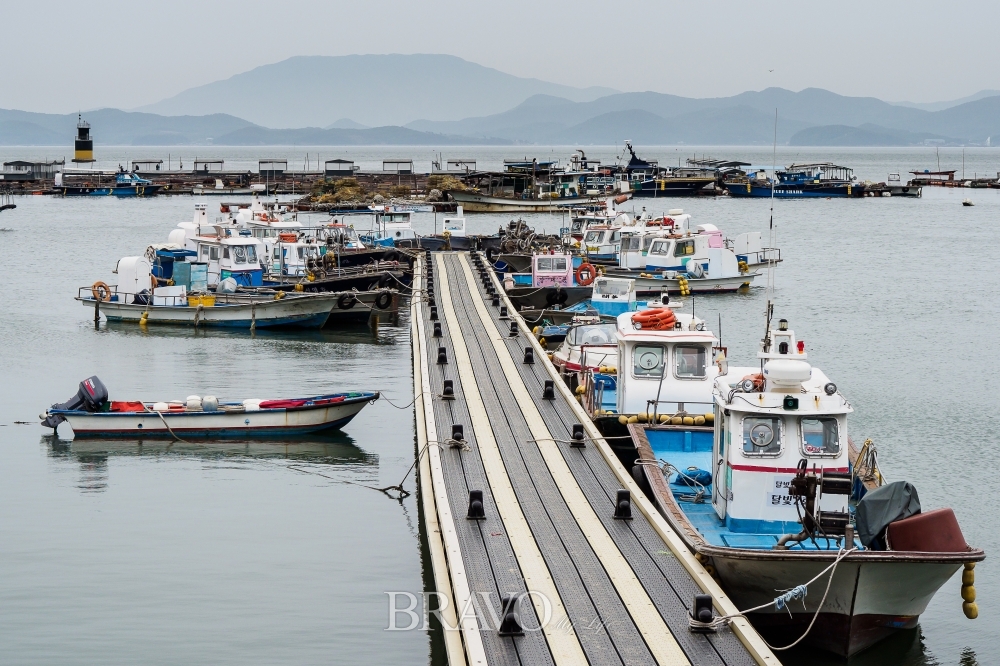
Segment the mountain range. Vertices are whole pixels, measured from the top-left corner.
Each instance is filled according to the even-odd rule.
[[[963,99],[929,104],[891,103],[870,97],[848,97],[814,87],[796,92],[775,87],[726,97],[697,99],[653,92],[618,92],[610,88],[575,88],[508,74],[451,56],[435,55],[361,55],[337,57],[296,57],[189,90],[136,111],[102,109],[86,113],[96,145],[493,145],[516,144],[571,145],[612,145],[628,139],[639,145],[769,145],[774,141],[794,145],[892,146],[930,144],[990,145],[994,136],[1000,137],[1000,91],[985,90]],[[0,110],[0,145],[71,145],[77,116]]]

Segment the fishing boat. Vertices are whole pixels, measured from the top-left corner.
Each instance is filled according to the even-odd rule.
[[[632,435],[633,476],[646,488],[674,530],[763,635],[783,645],[802,637],[806,642],[845,657],[858,653],[898,630],[915,627],[934,594],[963,566],[963,610],[970,619],[976,616],[973,566],[986,557],[981,549],[968,546],[951,509],[922,510],[914,487],[904,482],[886,483],[877,466],[870,439],[859,451],[848,437],[847,420],[854,408],[827,375],[809,363],[804,344],[782,319],[773,331],[769,316],[756,367],[730,367],[724,350],[706,330],[699,339],[683,340],[671,330],[628,330],[625,314],[619,321],[618,408],[641,408],[638,414],[618,416]],[[706,361],[713,347],[717,353],[714,366]],[[700,630],[711,631],[718,625],[703,623]]]
[[[706,294],[734,292],[750,286],[759,273],[752,272],[747,262],[738,258],[734,251],[725,247],[721,233],[709,225],[703,225],[703,232],[695,235],[672,235],[652,238],[644,258],[645,268],[622,268],[622,262],[629,266],[631,261],[627,252],[619,256],[619,267],[605,267],[607,276],[634,279],[638,293],[663,292],[685,295],[692,293]],[[639,251],[638,247],[633,250],[630,244],[629,251]]]
[[[156,195],[163,187],[139,176],[135,173],[126,171],[122,167],[115,175],[115,181],[113,185],[95,184],[88,182],[70,185],[65,183],[63,174],[59,173],[53,187],[54,192],[63,196],[105,196],[128,197],[143,197]]]
[[[305,294],[278,292],[268,295],[260,294],[188,293],[184,286],[168,286],[136,291],[125,291],[118,286],[97,282],[91,286],[79,288],[75,301],[95,311],[95,322],[101,314],[110,322],[129,322],[145,324],[240,328],[290,327],[319,328],[325,325],[340,298],[356,300],[356,294],[331,292]]]
[[[792,164],[783,171],[775,171],[775,178],[769,178],[764,170],[748,174],[741,171],[735,171],[726,175],[723,184],[731,197],[772,198],[844,198],[865,196],[866,188],[862,183],[858,183],[852,169],[830,163],[816,163],[814,164]]]
[[[542,199],[532,198],[512,198],[488,195],[469,190],[449,190],[448,195],[467,212],[492,212],[499,213],[520,212],[553,212],[565,210],[572,206],[578,206],[582,203],[588,203],[597,201],[597,197],[546,198]]]
[[[379,392],[365,391],[335,393],[297,398],[259,399],[245,399],[241,401],[220,401],[212,396],[190,396],[185,400],[151,402],[138,400],[111,401],[106,386],[94,375],[81,383],[76,396],[64,403],[52,405],[41,417],[43,426],[57,430],[61,423],[68,422],[76,437],[191,438],[245,438],[291,436],[343,428],[368,404],[380,398]]]
[[[629,163],[625,164],[619,176],[620,180],[619,190],[631,193],[633,197],[663,197],[692,196],[714,184],[717,179],[715,170],[698,168],[680,169],[659,166],[656,161],[648,161],[638,157],[630,142],[626,141],[625,145],[630,155]]]

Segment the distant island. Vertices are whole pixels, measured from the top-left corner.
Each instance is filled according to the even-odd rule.
[[[777,139],[782,145],[841,146],[993,145],[993,137],[1000,137],[1000,92],[988,89],[957,101],[925,104],[891,103],[869,97],[848,97],[814,87],[796,92],[774,87],[727,97],[698,99],[651,92],[620,92],[608,87],[577,88],[511,75],[449,55],[298,56],[190,90],[136,110],[102,109],[88,112],[95,140],[102,145],[209,145],[232,146],[275,145],[344,146],[373,145],[439,146],[532,144],[537,145],[613,145],[629,138],[638,145],[770,145],[774,139],[774,116],[778,112]],[[50,114],[0,109],[0,145],[70,146],[77,115]],[[293,104],[250,105],[242,90],[291,89],[305,91]]]

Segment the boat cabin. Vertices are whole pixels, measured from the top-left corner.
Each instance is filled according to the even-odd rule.
[[[715,474],[712,504],[717,515],[725,524],[725,531],[715,536],[720,545],[755,548],[773,548],[782,535],[798,533],[801,527],[794,500],[788,493],[789,484],[803,460],[808,470],[849,471],[847,415],[854,410],[824,373],[809,364],[803,343],[782,319],[778,331],[772,331],[758,355],[764,367],[733,368],[721,363],[723,373],[715,379],[713,394],[715,422],[711,452],[711,469],[721,472]],[[820,501],[823,512],[847,512],[847,495],[822,495]],[[794,547],[817,548],[815,544],[804,542]]]
[[[194,221],[181,223],[168,235],[168,244],[172,247],[185,249],[196,253],[195,261],[207,264],[207,285],[214,288],[222,280],[232,276],[240,286],[262,286],[263,266],[266,262],[266,249],[262,240],[253,238],[250,231],[220,224],[208,225],[205,204],[196,204]]]
[[[556,253],[552,254],[533,254],[532,259],[532,287],[544,287],[556,285],[567,287],[574,285],[573,268],[573,260],[572,255],[563,253]]]
[[[674,327],[661,330],[645,328],[636,322],[646,311],[622,313],[617,319],[618,361],[616,408],[619,414],[655,413],[659,415],[673,415],[683,412],[702,415],[712,410],[712,383],[719,370],[711,363],[712,352],[717,340],[711,331],[706,330],[705,323],[689,314],[673,312]]]
[[[688,272],[699,278],[705,273],[715,278],[738,274],[738,263],[733,252],[723,247],[722,233],[713,225],[699,225],[697,234],[675,235],[652,239],[645,257],[645,269],[649,271],[665,271]]]
[[[617,259],[621,244],[622,226],[592,226],[586,231],[581,247],[588,259],[594,260],[613,261]]]
[[[452,236],[466,237],[466,220],[464,216],[462,206],[457,206],[457,217],[445,217],[443,220],[443,232]]]

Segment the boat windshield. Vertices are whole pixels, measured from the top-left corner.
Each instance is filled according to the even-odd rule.
[[[562,272],[567,270],[567,261],[566,257],[546,256],[541,256],[536,259],[536,270],[541,271],[558,271]]]
[[[801,418],[801,429],[803,441],[803,452],[808,455],[835,455],[840,453],[839,433],[837,421],[835,417],[819,417],[815,418]]]
[[[624,297],[629,295],[629,280],[621,280],[606,278],[602,278],[595,281],[593,289],[593,294],[601,296],[619,296]]]
[[[648,253],[652,255],[664,255],[668,254],[671,243],[670,241],[661,240],[661,241],[653,243],[649,249]]]
[[[695,248],[695,242],[691,239],[686,241],[679,241],[676,246],[674,253],[674,256],[682,256],[694,254]]]
[[[234,263],[239,264],[243,264],[247,263],[247,259],[246,246],[238,245],[232,247],[232,254]]]
[[[567,340],[571,346],[606,344],[614,344],[616,341],[616,324],[598,324],[596,325],[582,325],[574,327],[567,333]]]
[[[585,243],[599,243],[603,238],[605,232],[602,230],[592,230],[587,232],[585,239]]]

